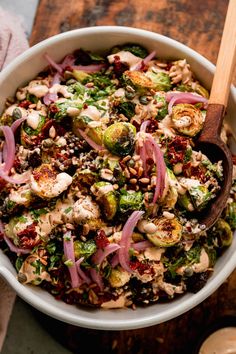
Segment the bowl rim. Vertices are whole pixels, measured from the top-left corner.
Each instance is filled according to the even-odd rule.
[[[59,320],[78,326],[95,329],[106,330],[124,330],[142,328],[162,323],[178,316],[186,312],[196,306],[203,301],[215,291],[225,280],[236,267],[236,257],[233,253],[228,260],[227,264],[215,275],[214,284],[207,285],[196,294],[184,294],[185,299],[181,305],[168,309],[162,314],[154,313],[144,318],[136,318],[127,320],[123,319],[118,321],[116,318],[107,320],[92,318],[87,318],[78,314],[72,314],[48,303],[30,290],[30,286],[25,287],[17,281],[15,277],[7,267],[1,264],[1,256],[0,259],[0,274],[16,292],[21,298],[34,307],[44,313]],[[123,34],[134,35],[143,37],[147,37],[183,51],[187,55],[191,56],[195,60],[202,63],[207,70],[213,74],[215,66],[206,58],[194,50],[175,40],[157,33],[137,28],[121,26],[97,26],[95,27],[81,28],[59,34],[46,39],[30,48],[13,60],[0,74],[0,86],[2,80],[5,80],[10,73],[16,69],[18,65],[22,63],[27,59],[41,51],[47,45],[55,44],[63,39],[86,35],[95,34],[96,32],[103,33],[109,32],[113,33],[117,32]],[[231,86],[231,95],[236,104],[236,88]]]

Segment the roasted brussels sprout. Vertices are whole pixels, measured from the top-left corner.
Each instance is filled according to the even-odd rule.
[[[86,129],[86,133],[88,137],[89,137],[96,143],[100,145],[102,144],[103,136],[103,128],[100,126],[93,126],[88,124],[94,121],[90,118],[90,117],[82,115],[81,116],[77,116],[73,117],[72,124],[72,129],[75,135],[80,136],[78,129]]]
[[[224,220],[220,218],[215,224],[211,230],[210,233],[211,231],[212,236],[216,237],[218,242],[219,247],[223,248],[224,247],[229,247],[231,244],[233,240],[233,233],[231,229],[229,224]]]
[[[212,198],[212,193],[208,191],[208,188],[204,185],[198,185],[200,186],[192,187],[190,188],[188,192],[193,203],[194,207],[197,211],[200,211],[204,209],[208,203]]]
[[[132,86],[130,87],[134,87],[137,92],[142,95],[144,95],[150,91],[150,89],[154,89],[156,87],[155,86],[151,79],[145,75],[145,73],[138,71],[125,71],[123,75],[123,79],[126,84]]]
[[[113,185],[108,182],[102,181],[100,182],[96,182],[91,188],[92,193],[96,196],[97,200],[101,207],[107,220],[112,220],[114,217],[117,211],[118,207],[118,202],[115,193],[113,189]]]
[[[125,213],[129,211],[133,211],[142,209],[143,203],[143,194],[140,192],[130,192],[126,191],[120,196],[119,205],[119,209],[121,213]]]
[[[132,124],[128,123],[118,122],[120,123],[115,123],[111,125],[105,130],[104,135],[104,143],[107,149],[113,153],[114,154],[120,156],[125,156],[131,153],[134,148],[136,129]]]
[[[174,245],[179,242],[182,236],[182,226],[177,218],[175,217],[172,219],[168,219],[164,217],[160,217],[162,218],[156,219],[152,222],[157,226],[157,231],[153,233],[147,233],[147,237],[155,246],[162,247],[169,247]]]
[[[236,202],[232,202],[227,205],[225,210],[224,213],[224,217],[225,219],[233,230],[236,229]]]
[[[74,246],[75,258],[78,259],[82,257],[85,259],[89,258],[91,255],[95,253],[97,248],[94,240],[89,240],[85,242],[80,241],[76,240],[74,243]]]
[[[110,275],[108,279],[109,282],[112,287],[117,288],[124,286],[130,280],[131,274],[129,273],[125,270],[119,267],[120,268],[112,269]]]
[[[80,185],[90,186],[89,187],[93,184],[98,181],[98,174],[88,169],[83,169],[85,170],[78,170],[74,176],[73,177],[74,180],[73,183],[75,182],[76,183],[78,182],[79,186]]]
[[[72,177],[64,172],[57,174],[56,170],[49,164],[43,164],[37,168],[33,170],[31,177],[30,183],[30,187],[33,193],[44,199],[50,199],[58,196],[69,187],[72,182]]]
[[[38,114],[38,112],[32,112],[26,121],[22,124],[21,129],[21,144],[26,147],[29,147],[35,144],[36,139],[37,141],[38,136],[42,130],[43,126],[44,126],[46,121],[46,117],[42,115]]]
[[[157,120],[162,120],[168,113],[168,105],[165,99],[165,97],[161,96],[157,95],[159,96],[155,96],[155,100],[159,103],[161,102],[163,104],[162,107],[158,108],[158,113],[156,117]]]
[[[167,168],[167,175],[168,183],[169,187],[167,192],[162,203],[164,206],[171,209],[174,208],[175,204],[177,203],[178,195],[177,186],[178,182],[174,174],[171,170]]]
[[[190,212],[193,212],[194,211],[194,207],[189,195],[186,193],[181,195],[179,195],[178,198],[178,204],[186,210]]]
[[[163,91],[167,91],[171,90],[171,82],[170,78],[168,74],[164,72],[158,72],[148,71],[146,74],[147,77],[150,78],[153,84],[153,88],[156,90]]]
[[[188,136],[193,137],[199,133],[203,126],[204,118],[203,114],[200,109],[191,104],[188,104],[184,103],[182,104],[178,104],[173,107],[172,112],[171,118],[173,123],[174,128],[180,133]]]
[[[209,97],[209,93],[203,86],[198,83],[196,83],[196,85],[194,87],[194,91],[200,95],[208,99]]]

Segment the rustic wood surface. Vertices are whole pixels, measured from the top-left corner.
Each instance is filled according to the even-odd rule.
[[[99,25],[123,25],[142,28],[166,35],[191,47],[215,63],[219,47],[228,1],[224,0],[130,0],[120,2],[113,0],[41,0],[39,5],[31,38],[31,45],[58,33],[77,28]],[[38,318],[49,331],[61,342],[75,353],[105,353],[123,354],[127,353],[138,354],[152,354],[156,353],[171,354],[191,354],[201,333],[219,318],[226,315],[236,315],[236,270],[227,281],[209,298],[192,310],[177,318],[162,324],[143,329],[128,331],[115,331],[109,332],[92,330],[74,327],[45,317],[37,312]]]

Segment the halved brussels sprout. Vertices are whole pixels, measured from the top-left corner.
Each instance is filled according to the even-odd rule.
[[[113,153],[114,154],[120,156],[125,156],[129,154],[133,151],[134,147],[136,131],[136,129],[132,124],[128,123],[119,122],[111,125],[105,130],[104,135],[104,143],[107,149]]]
[[[164,217],[160,217],[162,218],[156,219],[152,222],[157,226],[157,231],[151,234],[147,233],[147,237],[155,246],[162,247],[169,247],[174,245],[179,242],[182,236],[182,226],[177,218],[175,217],[172,219],[168,219]]]
[[[37,168],[33,170],[30,181],[30,186],[33,193],[44,199],[50,199],[58,196],[69,187],[72,182],[72,177],[64,172],[58,174],[54,168],[49,164],[43,164]]]
[[[227,205],[225,211],[224,210],[224,215],[225,219],[233,230],[236,229],[236,202],[232,202]]]
[[[204,121],[204,117],[200,109],[191,104],[183,103],[182,104],[178,104],[173,107],[172,112],[171,118],[175,129],[179,132],[185,135],[192,137],[199,133],[201,130],[203,126]]]
[[[194,207],[189,195],[186,192],[185,194],[179,195],[178,198],[178,204],[186,210],[190,212],[194,211]]]
[[[94,240],[89,240],[85,242],[80,241],[76,240],[74,243],[74,246],[75,258],[78,259],[82,257],[83,257],[86,259],[96,252],[97,249],[96,244]]]
[[[143,195],[140,191],[138,192],[129,192],[127,191],[126,193],[121,195],[120,197],[119,204],[119,209],[121,213],[125,213],[129,211],[133,211],[142,209],[143,203]]]
[[[178,182],[174,174],[171,170],[167,168],[167,173],[168,183],[169,187],[167,192],[162,203],[165,207],[172,209],[173,209],[175,205],[177,202],[178,197],[178,193],[177,188]]]
[[[96,182],[97,182],[98,178],[98,174],[88,169],[83,169],[85,170],[78,170],[74,176],[73,179],[76,181],[78,181],[78,183],[83,185],[90,186]]]
[[[105,215],[105,216],[108,220],[112,220],[114,217],[117,211],[118,207],[118,202],[115,193],[113,189],[113,185],[108,182],[103,181],[95,183],[91,188],[91,192],[97,197],[97,200],[101,207]]]
[[[86,133],[88,137],[89,137],[96,143],[100,145],[102,144],[103,136],[103,128],[100,126],[93,127],[89,125],[90,122],[94,122],[93,121],[90,117],[86,116],[74,116],[72,122],[72,129],[75,135],[80,136],[78,129],[82,129],[85,130],[86,128]]]
[[[215,224],[212,229],[212,232],[213,236],[217,237],[219,247],[226,247],[230,246],[233,240],[233,233],[231,229],[229,224],[224,220],[220,218]]]
[[[194,206],[197,211],[199,211],[203,210],[212,198],[212,194],[205,185],[198,185],[200,186],[192,187],[190,188],[188,192],[190,196]]]
[[[164,118],[165,118],[165,117],[168,113],[168,105],[165,99],[165,97],[161,96],[157,95],[159,96],[155,96],[155,99],[157,102],[161,102],[163,104],[162,107],[158,108],[158,113],[156,117],[156,119],[160,120]]]
[[[123,80],[128,84],[135,88],[138,93],[143,95],[152,89],[156,88],[155,87],[155,86],[151,79],[145,75],[146,74],[140,71],[125,71],[123,75]]]
[[[31,126],[28,125],[28,119],[22,124],[21,129],[21,144],[25,147],[29,147],[35,144],[36,139],[37,141],[38,136],[42,130],[43,126],[44,126],[46,121],[46,117],[42,115],[39,114],[38,116],[36,115],[32,118],[32,122],[34,120],[33,124]],[[35,124],[34,128],[31,127]]]
[[[112,269],[110,275],[108,279],[109,282],[112,287],[117,288],[124,286],[125,284],[129,282],[131,275],[130,273],[129,273],[125,270],[119,267],[120,268]]]
[[[209,97],[209,93],[203,86],[198,83],[196,83],[196,85],[194,87],[194,91],[200,95],[208,99]]]
[[[150,78],[153,84],[153,88],[156,90],[161,91],[167,91],[171,90],[171,86],[172,87],[170,78],[168,74],[164,72],[158,72],[148,71],[146,74],[147,77]]]

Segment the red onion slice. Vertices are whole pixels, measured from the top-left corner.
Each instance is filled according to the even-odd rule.
[[[162,196],[165,186],[166,165],[165,164],[163,154],[159,146],[151,134],[147,134],[146,143],[148,148],[152,149],[155,160],[156,168],[156,178],[157,176],[155,190],[153,199],[153,203],[155,204],[158,198]]]
[[[12,129],[8,126],[1,126],[0,128],[2,131],[4,135],[5,139],[3,152],[4,164],[5,162],[3,169],[4,172],[7,173],[9,172],[13,165],[15,160],[15,140],[14,135]]]
[[[137,64],[130,68],[130,71],[135,71],[143,69],[156,55],[156,51],[152,51],[148,56],[141,60]]]
[[[6,181],[12,184],[23,184],[29,182],[30,177],[30,173],[27,172],[22,175],[18,178],[13,178],[12,176],[8,176],[0,167],[0,177]]]
[[[58,64],[46,53],[45,52],[44,57],[53,68],[61,74],[63,73],[63,70],[60,64]]]
[[[120,249],[120,247],[119,245],[115,243],[112,243],[108,245],[103,249],[98,249],[94,255],[93,254],[92,260],[96,265],[100,265],[107,256],[112,253]]]
[[[23,117],[18,119],[12,123],[11,128],[11,129],[13,133],[14,134],[18,128],[22,123],[24,121],[27,119],[27,116],[25,116]]]
[[[150,247],[154,247],[154,246],[150,241],[146,240],[145,241],[141,241],[136,243],[132,243],[131,245],[131,249],[132,248],[137,251],[142,251]]]
[[[201,103],[205,104],[205,108],[207,107],[208,99],[204,97],[194,94],[190,93],[178,92],[168,92],[166,95],[166,101],[169,102],[168,109],[168,114],[171,115],[172,113],[172,108],[174,104],[183,103],[191,103],[189,104]]]
[[[118,253],[115,253],[115,254],[112,258],[110,263],[112,268],[115,268],[119,263],[119,257]]]
[[[140,132],[146,132],[146,130],[147,126],[151,123],[149,122],[151,121],[147,120],[143,122],[142,123],[140,127]]]
[[[43,97],[43,101],[45,105],[50,105],[50,104],[55,102],[56,100],[57,102],[58,96],[56,93],[49,93],[49,92]]]
[[[72,288],[75,288],[80,286],[82,282],[78,275],[75,263],[75,261],[74,246],[72,237],[70,231],[69,231],[65,233],[63,239],[63,244],[65,259],[72,262],[72,265],[68,267],[69,273],[70,273]]]
[[[100,272],[93,268],[91,269],[90,270],[90,275],[92,279],[99,287],[102,292],[104,288],[104,286],[103,281],[101,275],[98,273]]]
[[[144,213],[144,211],[134,211],[128,219],[125,224],[123,228],[121,237],[120,246],[121,247],[118,252],[120,265],[122,266],[122,268],[129,272],[132,272],[132,269],[130,268],[129,261],[129,249],[131,244],[132,234],[135,227],[137,223],[141,217]]]
[[[83,71],[87,73],[94,73],[106,68],[107,66],[106,64],[102,63],[101,64],[97,64],[85,65],[86,66],[82,65],[72,65],[71,68],[73,70]]]
[[[4,231],[4,227],[1,220],[0,221],[0,231],[3,235],[3,238],[6,243],[11,251],[18,254],[27,254],[31,253],[31,249],[26,249],[20,248],[14,245],[14,244],[6,235]]]
[[[92,139],[87,136],[87,135],[83,130],[79,129],[78,130],[80,134],[83,138],[93,149],[97,150],[101,151],[99,150],[104,150],[104,147],[95,143]]]
[[[91,280],[85,273],[81,268],[80,266],[84,259],[84,257],[81,257],[80,259],[75,262],[78,274],[79,274],[79,276],[83,281],[84,282],[88,284],[91,284]]]

